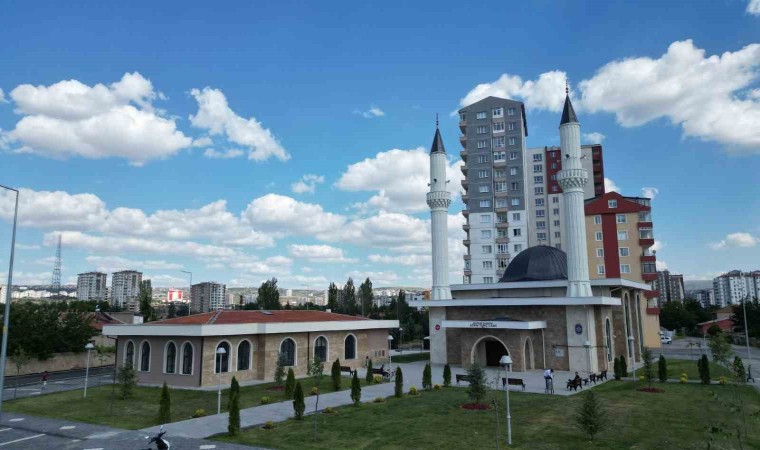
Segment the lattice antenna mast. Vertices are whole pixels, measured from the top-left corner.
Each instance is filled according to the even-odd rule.
[[[54,296],[57,297],[60,295],[61,285],[61,259],[62,237],[60,234],[59,237],[57,246],[56,255],[52,276],[51,284],[54,291]]]

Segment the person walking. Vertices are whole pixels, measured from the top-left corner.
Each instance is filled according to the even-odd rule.
[[[545,393],[552,394],[554,393],[553,384],[553,373],[554,373],[553,369],[546,369],[544,373],[545,383]]]
[[[41,376],[42,386],[42,390],[45,390],[49,374],[46,370],[42,372]]]

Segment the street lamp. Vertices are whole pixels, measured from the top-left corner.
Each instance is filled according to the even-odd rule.
[[[83,398],[86,398],[87,394],[88,378],[89,372],[90,352],[96,347],[90,342],[84,347],[87,351],[87,356],[86,373],[84,387]]]
[[[192,272],[184,270],[179,271],[190,275],[190,286],[188,302],[187,306],[188,312],[187,314],[189,317],[190,313],[190,309],[192,297]]]
[[[750,362],[751,357],[750,350],[747,321],[746,304],[747,300],[749,299],[749,295],[743,300],[742,304],[743,308],[744,324],[745,334],[745,338],[747,350],[747,355],[748,365]]]
[[[401,327],[399,327],[400,340],[399,349],[400,349],[403,344],[403,328]]]
[[[388,344],[389,366],[389,374],[392,370],[392,362],[391,349],[393,338],[392,334],[387,336]]]
[[[12,230],[12,235],[10,256],[6,290],[6,296],[4,308],[4,323],[2,331],[2,342],[0,360],[0,412],[2,412],[2,392],[4,392],[5,373],[7,349],[11,298],[12,282],[13,268],[15,252],[15,245],[19,198],[19,190],[2,185],[0,185],[1,188],[11,191],[15,193],[15,203],[14,218]]]
[[[636,380],[636,365],[635,354],[634,339],[633,335],[629,335],[628,337],[629,345],[629,350],[630,350],[632,354],[631,359],[632,357],[632,363],[633,373],[634,383]]]
[[[509,383],[508,377],[509,371],[511,367],[512,361],[511,357],[507,355],[503,355],[500,360],[500,364],[505,370],[505,374],[507,377],[507,382],[505,386],[506,398],[506,413],[507,423],[508,445],[512,445],[511,419],[511,415],[509,397]]]
[[[223,347],[219,347],[216,352],[218,361],[218,410],[217,414],[220,414],[221,410],[221,397],[222,393],[221,384],[222,362],[221,363],[222,358],[227,352]]]
[[[307,284],[303,284],[301,285],[306,287],[306,299],[305,306],[306,304],[306,309],[309,310],[309,285]]]

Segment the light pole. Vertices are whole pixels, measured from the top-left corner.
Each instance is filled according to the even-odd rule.
[[[751,357],[750,350],[748,331],[747,320],[746,306],[746,302],[749,298],[749,294],[744,300],[742,303],[743,308],[744,324],[745,334],[745,338],[747,350],[747,355],[748,365],[750,362]]]
[[[309,285],[307,284],[303,284],[301,285],[306,287],[306,299],[305,306],[306,304],[306,309],[309,310]]]
[[[401,349],[401,347],[403,344],[403,328],[401,327],[399,327],[399,331],[400,339],[399,349]]]
[[[87,388],[88,384],[89,368],[90,356],[91,350],[92,350],[96,347],[90,342],[84,347],[87,351],[87,355],[86,372],[85,381],[84,385],[83,398],[87,398]]]
[[[512,445],[511,419],[511,415],[509,397],[509,383],[508,376],[512,360],[510,356],[506,355],[501,357],[499,363],[504,367],[505,371],[505,375],[507,375],[507,380],[505,392],[506,392],[506,413],[507,425],[508,445]]]
[[[628,336],[629,346],[630,351],[631,350],[632,354],[631,359],[632,357],[632,364],[634,383],[636,380],[636,365],[635,354],[634,341],[634,337],[631,335]]]
[[[226,354],[226,350],[222,347],[219,347],[216,352],[218,361],[218,409],[217,414],[220,414],[221,410],[221,398],[222,392],[221,385],[222,361],[222,357]]]
[[[393,339],[394,338],[390,335],[387,336],[388,343],[388,347],[389,365],[389,374],[392,370],[392,363],[391,348]]]
[[[591,345],[589,340],[585,340],[583,344],[586,350],[587,362],[588,373],[591,374],[591,366],[590,349]]]
[[[9,266],[6,289],[6,295],[4,309],[4,323],[2,331],[2,340],[0,360],[0,414],[2,411],[2,394],[4,391],[5,373],[7,349],[11,298],[12,282],[13,268],[15,252],[15,243],[18,212],[19,196],[19,190],[2,185],[0,185],[1,188],[11,191],[15,193],[15,203],[14,218],[12,230],[11,251],[10,253]]]
[[[188,312],[187,314],[189,317],[190,313],[190,309],[192,297],[192,272],[183,270],[180,271],[183,273],[189,274],[190,278],[190,288],[188,297],[189,297],[187,306],[188,308]]]

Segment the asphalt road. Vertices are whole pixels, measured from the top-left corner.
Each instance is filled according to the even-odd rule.
[[[30,375],[22,375],[18,377],[14,376],[5,376],[5,383],[6,387],[15,386],[18,380],[18,386],[22,386],[41,383],[41,374],[32,374]],[[79,369],[75,370],[49,373],[48,382],[65,380],[85,377],[86,369]],[[113,375],[114,367],[112,366],[103,366],[105,367],[90,368],[89,373],[90,376],[95,376],[105,374]]]
[[[43,387],[40,377],[37,375],[18,377],[18,385],[17,387],[15,377],[9,377],[5,379],[5,388],[3,391],[3,401],[14,399],[76,389],[83,389],[85,381],[85,370],[78,371],[61,372],[54,374],[50,374],[47,385]],[[111,384],[113,381],[113,371],[105,368],[90,371],[87,381],[89,387]]]

